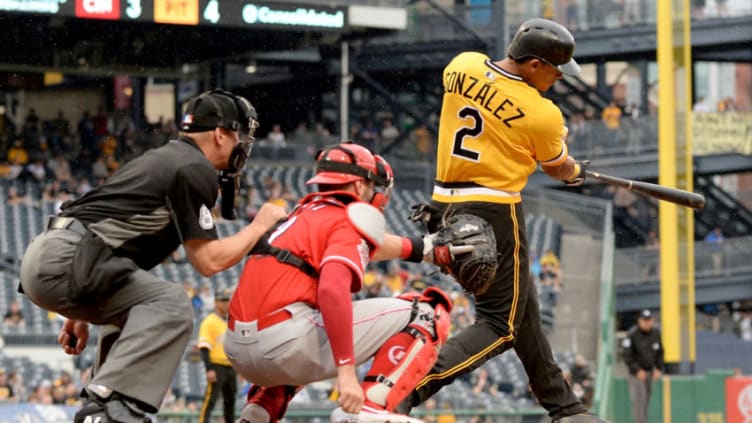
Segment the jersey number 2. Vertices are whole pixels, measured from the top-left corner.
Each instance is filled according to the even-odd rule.
[[[480,113],[477,109],[470,107],[465,107],[459,111],[458,116],[463,119],[471,118],[473,122],[470,125],[461,127],[455,134],[452,155],[460,157],[471,161],[478,162],[481,152],[474,150],[463,147],[463,143],[465,137],[475,138],[483,132],[483,128],[484,122]]]

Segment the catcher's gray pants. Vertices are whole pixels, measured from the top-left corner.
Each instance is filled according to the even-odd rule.
[[[110,294],[84,303],[74,303],[68,299],[68,275],[72,260],[82,235],[63,229],[53,229],[45,232],[34,238],[28,247],[21,264],[21,284],[26,295],[38,306],[58,313],[70,319],[82,320],[99,325],[115,325],[123,329],[112,345],[104,363],[95,363],[96,373],[90,383],[102,385],[126,396],[140,401],[150,408],[144,411],[153,412],[157,411],[168,388],[191,335],[193,326],[193,313],[189,300],[181,285],[161,280],[143,270],[133,272],[126,283]]]
[[[633,423],[647,423],[647,412],[652,389],[652,376],[650,372],[647,372],[647,376],[645,381],[640,381],[635,375],[630,375],[629,380],[629,388],[632,405],[633,419]]]
[[[335,377],[337,368],[320,312],[302,303],[295,303],[284,308],[293,315],[290,319],[258,331],[256,322],[234,322],[234,331],[228,328],[224,342],[225,353],[238,373],[249,381],[262,386],[302,385]],[[353,302],[353,340],[356,365],[361,364],[374,356],[385,342],[409,325],[412,311],[412,303],[398,298],[374,298]],[[427,303],[419,302],[420,311],[414,322],[433,332],[433,308]]]

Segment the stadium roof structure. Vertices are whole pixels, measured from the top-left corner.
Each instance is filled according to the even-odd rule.
[[[322,44],[331,44],[343,37],[368,36],[406,28],[408,15],[404,8],[396,6],[368,6],[359,1],[332,1],[326,2],[307,0],[294,1],[188,0],[1,0],[0,5],[0,34],[6,47],[0,61],[0,72],[42,72],[51,70],[68,74],[107,76],[114,74],[182,78],[198,65],[222,61],[248,61],[255,53],[281,51],[289,52],[283,60],[295,59],[295,51]],[[301,61],[310,60],[310,56],[300,54]]]

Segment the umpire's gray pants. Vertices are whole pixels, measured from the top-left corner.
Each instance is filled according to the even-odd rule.
[[[633,423],[647,423],[647,413],[652,385],[652,376],[651,372],[647,372],[646,381],[640,381],[635,375],[630,375],[629,380],[629,388],[632,405],[633,419]]]
[[[26,295],[38,306],[58,313],[70,319],[82,320],[99,325],[112,324],[120,327],[122,331],[110,349],[105,362],[100,365],[90,383],[102,385],[126,396],[140,401],[153,408],[149,412],[157,411],[169,386],[192,333],[193,323],[193,314],[189,299],[180,284],[160,280],[150,273],[142,270],[132,273],[127,283],[109,295],[84,303],[74,303],[68,299],[68,272],[81,235],[71,231],[57,229],[47,231],[34,238],[26,250],[21,267],[21,283]]]

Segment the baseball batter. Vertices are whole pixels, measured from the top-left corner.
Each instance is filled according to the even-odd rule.
[[[476,322],[449,339],[440,352],[438,360],[400,409],[404,411],[421,403],[456,378],[477,368],[489,359],[511,348],[515,349],[529,377],[533,393],[554,420],[559,422],[598,421],[596,417],[585,414],[586,410],[565,381],[541,326],[537,294],[529,279],[528,253],[521,194],[529,175],[535,171],[539,163],[548,175],[569,185],[578,185],[584,181],[586,165],[569,157],[565,141],[567,133],[561,112],[555,104],[541,95],[566,74],[576,75],[580,69],[572,58],[575,46],[574,39],[567,29],[556,23],[545,19],[532,19],[522,24],[510,44],[508,57],[495,62],[481,53],[465,52],[455,57],[445,68],[443,74],[444,91],[437,151],[437,174],[431,205],[442,211],[450,205],[456,213],[473,214],[486,220],[493,226],[499,255],[497,272],[486,293],[476,296]],[[438,224],[440,213],[429,223],[429,230]]]
[[[428,288],[420,294],[352,301],[350,296],[361,289],[364,269],[385,238],[385,221],[381,211],[388,199],[388,192],[376,191],[392,185],[390,166],[363,147],[352,144],[338,144],[325,149],[318,155],[317,172],[308,184],[318,184],[318,191],[304,198],[286,221],[268,236],[268,248],[247,261],[234,296],[231,301],[225,352],[238,373],[255,384],[249,395],[249,401],[241,414],[241,422],[263,423],[282,419],[289,401],[301,385],[336,377],[339,407],[330,416],[334,422],[414,422],[419,420],[393,413],[393,409],[428,371],[436,358],[438,349],[448,335],[450,302],[445,294],[437,288]],[[373,365],[362,382],[356,376],[356,366],[373,357]],[[399,252],[403,241],[392,234],[392,251]]]

